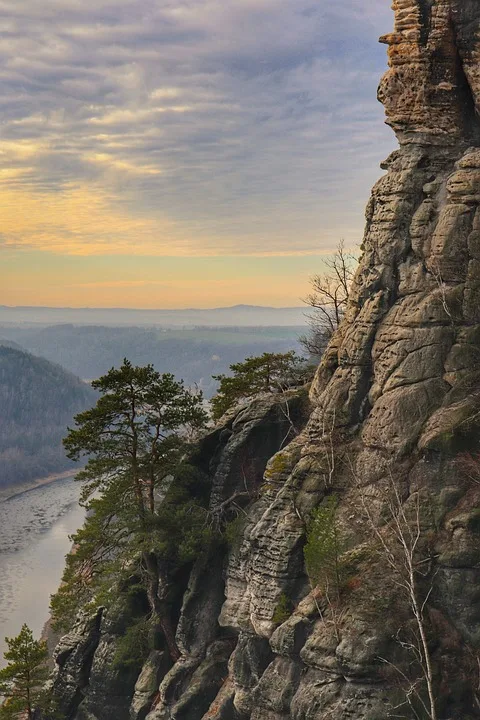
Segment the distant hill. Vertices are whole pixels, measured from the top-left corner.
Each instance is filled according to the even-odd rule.
[[[0,335],[19,344],[28,351],[59,363],[74,374],[89,380],[99,377],[112,367],[120,365],[124,357],[139,365],[151,363],[161,372],[171,372],[189,385],[198,384],[207,397],[211,397],[217,387],[211,376],[227,372],[230,364],[241,361],[250,355],[257,355],[263,352],[283,352],[293,349],[299,350],[298,337],[305,329],[300,327],[231,327],[197,328],[121,327],[62,325],[25,327],[20,325],[0,326]]]
[[[295,307],[277,308],[247,305],[237,305],[232,307],[205,309],[161,309],[87,308],[12,307],[0,305],[0,323],[39,323],[47,325],[70,323],[85,325],[95,325],[138,326],[143,325],[168,327],[227,326],[251,327],[256,326],[302,326],[306,324],[306,307]]]
[[[22,346],[15,342],[2,337],[0,337],[0,346],[12,348],[22,351],[23,350]]]
[[[95,402],[96,394],[91,387],[59,366],[43,358],[36,357],[15,347],[8,347],[0,342],[0,487],[38,478],[68,469],[72,464],[65,457],[61,441],[74,415]]]

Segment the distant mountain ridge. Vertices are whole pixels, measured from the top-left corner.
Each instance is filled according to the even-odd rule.
[[[201,326],[293,326],[304,326],[306,322],[306,308],[301,306],[278,308],[240,304],[230,307],[221,307],[209,309],[194,308],[176,309],[88,308],[69,308],[8,306],[0,305],[0,323],[24,323],[61,324],[65,323],[107,325],[157,325],[169,327],[184,326],[190,327]]]
[[[0,340],[0,447],[0,487],[36,479],[68,469],[72,465],[65,456],[62,445],[62,438],[66,433],[67,425],[72,423],[73,416],[95,402],[96,394],[91,387],[58,365],[47,360],[11,346],[12,342]]]

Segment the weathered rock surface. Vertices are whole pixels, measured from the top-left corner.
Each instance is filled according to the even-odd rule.
[[[68,717],[73,717],[77,714],[79,707],[85,696],[86,690],[89,684],[94,656],[100,642],[100,630],[104,608],[102,608],[93,614],[84,613],[79,616],[71,632],[62,638],[54,653],[55,670],[52,678],[52,682],[56,696],[59,700],[61,711]]]
[[[52,681],[59,708],[67,720],[120,720],[129,718],[143,720],[146,716],[157,719],[175,717],[193,720],[203,715],[220,692],[217,702],[219,712],[226,708],[233,708],[233,689],[230,694],[226,690],[227,665],[237,640],[236,634],[219,626],[218,618],[225,599],[225,569],[229,547],[216,545],[211,552],[194,566],[186,583],[177,626],[176,640],[183,657],[172,669],[167,651],[160,649],[152,650],[144,660],[144,664],[117,662],[117,656],[120,642],[133,618],[141,616],[141,607],[132,608],[131,600],[119,600],[113,607],[79,617],[72,631],[61,640],[54,655],[55,670]],[[256,497],[262,484],[267,461],[303,429],[309,414],[308,389],[301,388],[278,395],[259,396],[249,403],[232,411],[215,430],[204,437],[192,462],[211,476],[212,481],[210,507],[213,516],[229,499],[234,498],[239,507],[247,506],[251,497]]]
[[[416,630],[410,604],[377,541],[372,522],[387,536],[392,484],[400,512],[418,514],[425,583],[422,588],[437,719],[466,720],[480,717],[478,658],[480,654],[480,476],[474,458],[480,447],[480,4],[475,0],[394,0],[395,30],[381,39],[389,46],[389,67],[378,93],[401,146],[384,164],[386,173],[375,186],[369,203],[362,256],[345,319],[325,354],[310,392],[314,408],[306,429],[284,446],[285,417],[259,400],[205,440],[202,452],[213,478],[212,503],[219,503],[241,490],[247,476],[257,489],[269,457],[261,492],[248,508],[240,535],[226,558],[214,557],[192,571],[176,634],[183,656],[160,682],[147,720],[327,720],[430,717],[422,673],[403,639]],[[338,517],[350,576],[337,606],[309,587],[303,561],[306,526],[311,510],[333,491],[338,496]],[[60,663],[58,680],[74,708],[75,687],[85,694],[85,677],[73,661]],[[280,625],[275,614],[283,595],[295,609]],[[131,716],[143,720],[146,705],[135,699]],[[405,700],[412,687],[417,692],[412,707]],[[136,698],[148,684],[142,674]],[[151,656],[145,674],[152,678]],[[89,718],[104,717],[91,710]]]
[[[136,682],[142,667],[142,660],[131,661],[127,663],[116,663],[116,657],[120,642],[133,618],[145,610],[141,607],[135,607],[132,602],[117,601],[109,609],[101,608],[95,613],[85,612],[79,616],[72,631],[62,638],[53,655],[55,667],[51,680],[57,700],[58,710],[65,719],[72,718],[79,720],[107,720],[115,718],[119,720],[129,720],[129,708]],[[137,706],[141,706],[140,691],[147,692],[146,683],[147,668],[142,671],[143,687],[139,678],[137,682],[139,693],[134,699]],[[162,653],[152,654],[155,658],[155,664],[165,672],[170,668],[171,662],[162,661]]]

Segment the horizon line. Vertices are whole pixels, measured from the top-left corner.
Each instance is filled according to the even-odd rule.
[[[153,308],[110,306],[93,306],[61,306],[29,305],[24,306],[0,304],[0,310],[61,310],[84,311],[113,311],[136,312],[207,312],[244,309],[248,310],[252,309],[257,310],[272,310],[276,311],[287,310],[301,310],[306,309],[306,306],[269,306],[245,304],[238,304],[230,306],[220,306],[204,308],[200,307],[160,308]]]

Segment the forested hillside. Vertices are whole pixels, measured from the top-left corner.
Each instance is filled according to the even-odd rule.
[[[0,344],[0,487],[42,477],[48,474],[68,469],[72,464],[65,456],[61,441],[66,432],[67,425],[72,421],[73,415],[92,404],[95,399],[95,393],[90,387],[58,365],[15,348]]]

